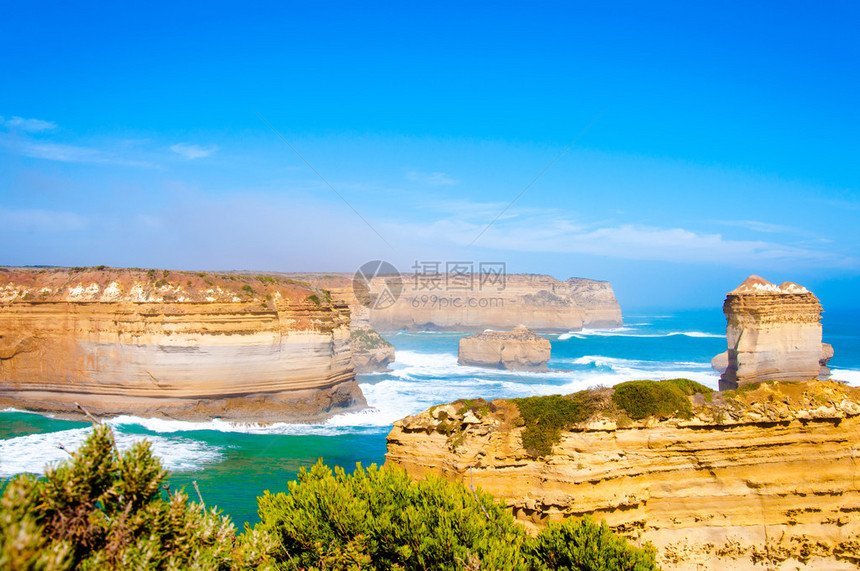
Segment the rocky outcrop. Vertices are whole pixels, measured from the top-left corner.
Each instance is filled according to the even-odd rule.
[[[515,370],[546,370],[546,363],[550,360],[551,347],[550,342],[527,328],[521,326],[507,332],[488,331],[462,338],[459,342],[458,363],[464,365]]]
[[[74,413],[76,402],[100,415],[130,414],[191,419],[221,418],[235,420],[311,420],[365,405],[351,366],[348,306],[330,299],[327,293],[298,282],[271,277],[151,270],[116,270],[105,268],[66,270],[8,270],[0,272],[0,406],[18,406],[29,410]]]
[[[351,308],[351,320],[350,324],[352,359],[354,369],[357,374],[363,374],[377,372],[384,372],[389,370],[389,365],[395,361],[395,351],[394,346],[382,337],[369,323],[369,312],[367,308],[355,303]]]
[[[606,521],[614,530],[639,542],[650,541],[656,546],[662,569],[671,570],[775,568],[781,561],[808,561],[811,569],[840,569],[860,563],[860,488],[855,461],[860,444],[860,390],[827,380],[805,383],[765,383],[753,390],[691,396],[693,415],[688,419],[634,421],[600,413],[561,434],[550,455],[535,460],[522,444],[523,422],[515,401],[499,400],[477,405],[471,402],[440,406],[396,422],[388,438],[387,463],[400,465],[417,478],[433,473],[480,488],[504,500],[532,533],[549,521],[588,514]]]
[[[768,380],[806,380],[817,378],[821,372],[821,361],[825,360],[822,347],[821,304],[816,296],[801,286],[790,282],[777,286],[757,276],[750,276],[745,282],[727,295],[723,308],[727,319],[727,366],[720,380],[720,389],[732,389],[740,385]]]
[[[464,281],[458,276],[442,274],[437,276],[403,275],[403,291],[391,307],[371,310],[370,321],[378,331],[420,330],[481,331],[485,329],[507,329],[520,325],[542,332],[563,332],[590,327],[616,327],[622,324],[621,311],[609,282],[575,278],[563,282],[544,275],[508,274],[502,283],[481,283],[478,276]]]

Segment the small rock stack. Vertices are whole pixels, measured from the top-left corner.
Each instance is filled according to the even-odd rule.
[[[523,326],[519,326],[510,331],[504,332],[488,331],[463,338],[459,341],[458,363],[464,365],[514,370],[545,370],[551,355],[551,345],[549,341]]]
[[[720,390],[734,389],[741,385],[772,380],[807,380],[830,375],[825,365],[833,353],[831,346],[822,343],[821,304],[815,294],[790,281],[777,286],[753,274],[736,289],[728,293],[723,307],[727,320],[727,364],[720,380]],[[715,365],[721,360],[719,355],[714,361]]]

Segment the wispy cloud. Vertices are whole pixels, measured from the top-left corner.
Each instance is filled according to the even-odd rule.
[[[6,143],[16,148],[22,154],[29,157],[71,163],[106,164],[141,167],[150,167],[154,166],[150,161],[131,159],[113,154],[96,148],[90,147],[57,143],[47,143],[31,141],[15,141],[10,143]]]
[[[744,228],[754,231],[765,233],[788,233],[797,234],[801,232],[798,229],[787,226],[752,220],[724,220],[718,222],[723,225]]]
[[[0,123],[8,129],[32,133],[54,130],[57,126],[56,122],[30,118],[29,119],[16,116],[6,119],[0,115]]]
[[[84,228],[87,224],[87,220],[76,213],[35,209],[11,210],[0,207],[0,231],[55,232],[72,231]]]
[[[428,173],[417,171],[409,171],[405,174],[405,178],[408,180],[436,186],[447,185],[453,185],[458,184],[459,181],[442,172],[434,172]]]
[[[704,264],[721,264],[738,267],[769,268],[788,263],[823,268],[860,269],[860,259],[835,249],[805,244],[758,240],[739,240],[716,233],[711,233],[680,227],[663,227],[624,223],[587,223],[571,219],[567,214],[554,210],[546,209],[500,220],[484,234],[474,246],[500,251],[510,251],[594,255],[619,259]],[[459,247],[468,246],[473,239],[476,231],[483,227],[482,218],[476,214],[486,209],[486,204],[469,205],[467,200],[457,213],[426,224],[391,223],[388,231],[393,235],[402,233],[404,244],[409,238],[418,243],[444,243]]]
[[[212,145],[204,147],[199,145],[186,143],[182,142],[171,146],[169,149],[189,160],[208,157],[218,151],[218,145]]]

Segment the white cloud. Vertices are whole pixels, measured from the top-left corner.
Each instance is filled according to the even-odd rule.
[[[106,164],[141,167],[153,167],[150,162],[124,158],[110,154],[96,148],[55,143],[38,143],[30,141],[23,142],[13,142],[12,146],[18,149],[21,154],[34,158],[73,163]]]
[[[6,119],[0,115],[0,124],[11,130],[15,130],[27,132],[39,132],[57,129],[57,125],[55,122],[36,119],[28,119],[16,116]]]
[[[628,224],[587,229],[576,226],[565,220],[548,221],[534,229],[531,224],[500,228],[491,227],[481,241],[484,245],[511,250],[582,253],[627,259],[692,263],[720,263],[741,266],[763,264],[769,267],[781,263],[787,263],[826,267],[857,267],[858,259],[835,252],[764,241],[732,240],[718,234],[701,233],[682,228],[663,228]]]
[[[68,212],[33,209],[12,210],[0,208],[0,231],[24,231],[47,232],[58,232],[79,230],[86,226],[88,220],[77,214]]]
[[[497,220],[475,241],[474,246],[499,251],[585,254],[620,259],[701,264],[721,264],[738,267],[771,268],[789,264],[817,268],[859,269],[859,258],[835,250],[795,243],[788,244],[771,241],[733,239],[718,233],[707,233],[680,227],[661,227],[622,223],[581,223],[570,219],[561,212],[546,209],[541,212],[535,209],[528,213],[518,212],[519,216]],[[454,247],[469,247],[490,220],[475,213],[488,210],[484,204],[470,205],[466,200],[458,213],[425,224],[397,222],[384,225],[383,231],[397,242],[447,244]]]
[[[218,149],[218,145],[213,145],[206,147],[194,144],[182,143],[178,143],[170,147],[171,150],[189,160],[207,157],[215,153]]]
[[[408,171],[405,175],[405,179],[412,181],[419,182],[431,185],[451,185],[458,184],[459,181],[442,172],[436,172],[428,173],[417,171]]]

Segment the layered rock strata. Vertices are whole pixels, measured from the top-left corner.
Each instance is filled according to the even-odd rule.
[[[650,541],[657,547],[659,564],[665,570],[732,569],[764,569],[799,561],[787,568],[833,569],[853,568],[860,560],[860,486],[855,459],[860,448],[860,390],[830,381],[814,381],[807,383],[769,383],[745,392],[692,396],[692,419],[629,421],[597,414],[588,421],[562,433],[550,456],[534,459],[522,446],[523,424],[515,401],[498,400],[481,406],[458,404],[440,406],[396,422],[388,438],[387,463],[400,465],[417,478],[433,473],[480,488],[503,500],[532,533],[549,521],[587,514],[606,521],[614,530],[638,542]]]
[[[483,331],[488,328],[501,330],[523,325],[533,330],[545,332],[563,332],[590,327],[616,327],[622,324],[621,310],[609,282],[578,278],[561,281],[546,275],[512,274],[482,280],[480,275],[426,274],[402,274],[400,287],[390,305],[380,304],[369,312],[369,324],[382,333],[403,330]],[[355,297],[348,289],[352,284],[352,274],[272,274],[301,280],[332,291],[333,296],[354,301]],[[376,277],[370,281],[370,292],[378,294],[386,289],[386,277]]]
[[[395,348],[374,329],[370,321],[370,309],[360,303],[354,292],[352,276],[341,274],[295,273],[286,274],[280,273],[270,273],[269,275],[299,280],[330,293],[332,299],[350,308],[351,349],[353,366],[357,374],[389,371],[389,365],[395,361]]]
[[[805,288],[790,282],[777,286],[757,276],[750,276],[745,282],[727,295],[723,308],[727,319],[727,367],[720,380],[720,389],[732,389],[741,385],[769,380],[807,380],[817,378],[821,372],[821,361],[826,360],[822,348],[821,305],[817,297]]]
[[[504,332],[488,331],[462,338],[459,342],[458,363],[464,365],[515,370],[544,370],[551,355],[551,346],[549,341],[525,327],[518,327],[510,331]]]
[[[91,269],[65,270],[8,270],[0,272],[0,406],[16,406],[31,410],[76,413],[76,402],[99,415],[129,414],[190,419],[223,418],[237,421],[310,420],[366,405],[351,367],[349,312],[347,305],[331,300],[325,292],[297,282],[265,276],[245,276],[154,270]]]

